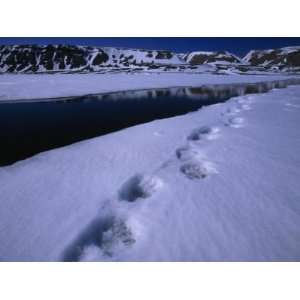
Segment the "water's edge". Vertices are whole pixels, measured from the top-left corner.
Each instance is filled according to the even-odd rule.
[[[21,99],[0,100],[0,104],[34,103],[41,102],[75,101],[79,101],[83,99],[97,100],[106,99],[121,99],[130,97],[134,96],[138,97],[141,95],[145,96],[145,93],[153,92],[174,91],[181,90],[188,95],[190,91],[196,89],[200,89],[204,91],[223,90],[241,90],[246,89],[245,94],[249,93],[248,91],[257,89],[256,93],[261,93],[266,92],[274,88],[284,88],[290,85],[300,85],[300,78],[292,77],[292,78],[277,80],[263,81],[252,83],[243,82],[241,83],[208,84],[186,86],[175,86],[156,88],[149,88],[126,90],[97,93],[74,96],[51,97],[47,98]]]
[[[74,97],[48,101],[35,102],[9,102],[0,104],[0,139],[1,143],[0,156],[0,166],[6,166],[27,158],[41,152],[65,146],[88,139],[103,135],[136,125],[184,114],[197,110],[204,106],[224,102],[233,97],[247,94],[264,93],[276,88],[284,88],[290,85],[300,85],[300,79],[290,78],[289,79],[245,84],[208,85],[197,87],[187,87],[140,90]]]

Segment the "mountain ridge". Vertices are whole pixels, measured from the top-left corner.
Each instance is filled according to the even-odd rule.
[[[286,47],[277,49],[259,50],[250,50],[242,59],[234,54],[227,51],[193,51],[186,53],[178,53],[168,50],[154,50],[119,47],[105,47],[59,44],[40,45],[28,44],[26,45],[0,45],[0,73],[32,73],[55,72],[98,72],[104,70],[150,70],[157,69],[161,71],[168,71],[172,70],[176,71],[197,70],[199,66],[206,65],[211,66],[211,70],[217,70],[221,65],[221,69],[226,71],[235,69],[244,71],[259,69],[278,71],[300,71],[300,47],[296,46]]]

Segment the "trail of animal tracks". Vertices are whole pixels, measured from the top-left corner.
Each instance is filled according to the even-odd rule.
[[[47,261],[222,261],[300,260],[300,236],[300,87],[293,86],[259,95],[247,95],[234,98],[225,103],[209,106],[193,113],[136,126],[111,134],[44,153],[9,167],[0,168],[0,259],[4,261],[12,260]]]

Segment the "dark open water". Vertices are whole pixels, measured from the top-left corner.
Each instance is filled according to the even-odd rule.
[[[146,90],[131,92],[123,92],[101,95],[90,95],[79,97],[67,98],[41,102],[5,103],[0,103],[0,166],[8,165],[31,156],[37,153],[87,139],[99,136],[141,123],[188,113],[199,109],[204,106],[226,101],[229,97],[250,93],[265,92],[273,88],[279,88],[295,82],[291,80],[283,82],[278,82],[254,84],[246,84],[215,86],[208,86],[196,88],[177,88],[154,90]]]

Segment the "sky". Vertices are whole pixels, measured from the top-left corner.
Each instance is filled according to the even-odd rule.
[[[84,37],[59,37],[55,38],[43,37],[34,38],[30,37],[10,38],[0,38],[0,45],[15,44],[70,44],[81,45],[104,46],[136,48],[151,49],[159,49],[170,50],[176,52],[186,52],[199,50],[206,51],[219,51],[226,50],[240,56],[244,56],[249,51],[253,49],[265,49],[278,48],[288,46],[300,45],[300,38],[289,38],[285,37],[267,38],[202,38],[178,37],[174,38],[162,37],[133,37],[122,37],[118,38],[114,37],[110,38]]]

